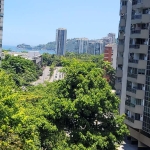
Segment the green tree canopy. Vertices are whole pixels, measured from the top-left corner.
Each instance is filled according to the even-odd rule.
[[[31,81],[35,81],[42,73],[42,70],[35,64],[30,60],[23,58],[19,56],[14,56],[6,55],[4,60],[2,62],[2,68],[7,71],[7,73],[11,74],[13,78],[13,79],[16,83],[16,84],[20,86],[21,85],[26,85],[30,83]]]

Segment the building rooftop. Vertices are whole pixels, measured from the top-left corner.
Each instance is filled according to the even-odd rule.
[[[108,44],[104,47],[111,47],[117,44],[115,43],[110,43],[112,44]]]
[[[56,30],[68,30],[65,28],[59,28]]]

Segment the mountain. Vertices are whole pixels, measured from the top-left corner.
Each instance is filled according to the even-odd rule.
[[[46,44],[40,44],[36,46],[33,46],[33,47],[29,45],[25,44],[21,44],[17,45],[17,48],[25,49],[40,50],[44,49],[49,50],[55,50],[56,46],[56,42],[54,40],[53,42],[49,42]],[[69,52],[73,51],[75,44],[75,38],[73,39],[67,39],[66,46],[66,51],[70,51]]]
[[[33,48],[29,45],[25,44],[24,44],[17,45],[17,48],[24,49],[31,49]]]

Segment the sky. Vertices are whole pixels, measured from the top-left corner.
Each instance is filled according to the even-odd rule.
[[[110,32],[118,34],[120,0],[5,0],[4,7],[4,12],[3,35],[3,45],[10,45],[15,46],[15,45],[24,43],[33,46],[40,44],[45,44],[51,41],[55,41],[56,33],[57,28],[67,28],[67,38],[80,38],[85,37],[91,39],[99,39],[106,36]]]

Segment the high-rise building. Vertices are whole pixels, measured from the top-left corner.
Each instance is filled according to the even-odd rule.
[[[115,34],[116,33],[110,33],[109,32],[108,37],[110,37],[110,43],[116,43]]]
[[[121,99],[120,110],[120,114],[126,114],[125,122],[129,128],[131,137],[131,141],[138,141],[138,147],[142,149],[149,147],[150,150],[150,0],[121,0],[120,7],[120,20],[119,24],[118,47],[116,79],[116,93]]]
[[[88,44],[88,48],[87,53],[90,54],[95,55],[99,55],[103,53],[104,51],[104,45],[103,40],[90,40]]]
[[[3,27],[3,23],[4,9],[4,0],[0,0],[0,66],[1,66],[2,52],[2,41]]]
[[[77,38],[75,42],[75,50],[74,51],[79,54],[87,53],[88,47],[88,41],[90,41],[86,38]]]
[[[82,53],[87,53],[88,45],[88,41],[90,41],[86,38],[81,38],[81,42],[79,51],[80,55]]]
[[[56,49],[57,55],[65,55],[66,47],[67,34],[67,30],[63,28],[60,28],[56,30]]]

